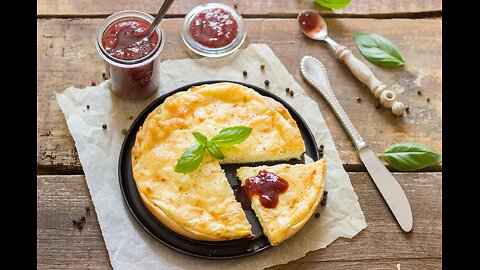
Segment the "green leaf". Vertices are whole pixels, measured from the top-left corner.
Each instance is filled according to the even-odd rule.
[[[217,145],[213,143],[209,142],[206,147],[207,147],[208,152],[214,157],[218,159],[223,159],[225,158],[223,154]]]
[[[226,128],[220,131],[218,135],[214,136],[210,141],[210,142],[214,143],[218,146],[227,146],[237,144],[239,144],[246,140],[249,136],[252,130],[252,128],[244,126],[236,126],[232,127]]]
[[[199,166],[203,159],[205,155],[205,145],[203,145],[195,144],[186,150],[179,159],[175,167],[175,172],[180,173],[187,173],[195,171]]]
[[[385,152],[377,155],[382,157],[393,167],[398,170],[403,171],[415,171],[433,165],[438,164],[442,162],[442,156],[437,152],[433,149],[423,144],[412,142],[403,142],[396,144],[390,145]]]
[[[334,9],[340,9],[348,5],[351,1],[352,0],[315,0],[316,3],[324,7]]]
[[[201,133],[199,132],[192,132],[193,135],[197,141],[200,145],[206,145],[208,141],[207,137]]]
[[[404,59],[399,49],[389,40],[379,35],[367,33],[358,33],[358,32],[353,35],[356,45],[364,57],[371,62],[376,65],[387,68],[393,68],[401,66],[405,64]]]

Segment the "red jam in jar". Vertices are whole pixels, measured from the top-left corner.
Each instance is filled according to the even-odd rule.
[[[155,32],[148,38],[145,37],[146,33],[149,29],[150,23],[137,19],[127,19],[129,20],[118,21],[106,31],[103,37],[103,45],[108,54],[118,59],[127,60],[134,60],[139,59],[149,54],[155,47],[158,41],[158,36]]]
[[[248,195],[250,202],[253,195],[258,195],[260,202],[264,207],[269,208],[274,208],[278,205],[279,199],[278,195],[285,192],[288,189],[289,185],[287,181],[281,177],[271,172],[264,170],[260,170],[256,176],[252,176],[246,179],[243,187],[242,188],[244,193]]]
[[[208,47],[215,48],[223,47],[229,44],[234,40],[238,33],[238,26],[237,22],[231,13],[221,8],[211,8],[203,11],[197,14],[190,23],[190,32],[194,40],[203,45]]]
[[[159,85],[159,68],[160,60],[158,56],[163,46],[163,40],[160,27],[149,37],[145,36],[154,18],[150,15],[142,12],[134,11],[124,11],[112,15],[106,19],[99,29],[97,36],[97,49],[102,57],[105,61],[106,71],[110,78],[110,88],[113,93],[121,98],[131,100],[138,100],[147,98],[154,94],[158,89]]]

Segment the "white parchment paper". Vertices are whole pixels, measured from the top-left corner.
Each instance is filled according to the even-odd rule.
[[[269,47],[263,44],[252,44],[248,48],[241,50],[230,56],[219,59],[199,59],[167,60],[161,63],[161,85],[157,95],[147,100],[137,102],[123,101],[110,93],[108,79],[97,86],[81,89],[70,87],[56,96],[74,140],[99,221],[112,266],[116,269],[210,269],[254,270],[286,263],[304,256],[307,252],[324,248],[339,237],[351,238],[366,227],[365,219],[347,174],[343,167],[327,126],[317,105],[295,81]],[[292,105],[306,121],[315,136],[317,143],[325,145],[324,155],[327,164],[326,183],[325,189],[329,191],[327,205],[318,209],[322,215],[318,218],[312,217],[298,233],[278,246],[266,250],[255,255],[237,259],[218,261],[195,258],[171,249],[158,242],[145,231],[131,215],[123,200],[117,175],[119,154],[124,137],[121,129],[128,129],[135,118],[150,102],[160,95],[186,84],[213,79],[240,81],[265,88],[278,95]],[[295,92],[294,97],[290,97],[285,90],[286,86]],[[264,79],[270,80],[270,85],[265,87]],[[260,64],[265,64],[265,70],[260,70]],[[242,70],[248,71],[248,76],[243,76]],[[107,129],[102,129],[103,124],[107,124]]]

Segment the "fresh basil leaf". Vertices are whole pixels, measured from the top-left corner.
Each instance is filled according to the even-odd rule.
[[[197,141],[200,145],[206,145],[208,141],[207,137],[201,133],[199,132],[192,132],[193,135]]]
[[[218,146],[227,146],[237,144],[239,144],[246,140],[249,136],[252,130],[252,128],[244,126],[236,126],[232,127],[226,128],[222,130],[215,136],[209,141],[213,143],[214,143]]]
[[[209,142],[206,147],[207,147],[208,152],[214,157],[218,159],[223,159],[225,158],[223,154],[217,145],[213,143]]]
[[[352,0],[315,0],[316,3],[324,7],[334,9],[340,9],[348,5],[351,1]]]
[[[391,41],[386,38],[376,34],[364,33],[360,33],[358,32],[353,35],[356,45],[364,57],[369,61],[376,65],[387,68],[393,68],[401,66],[405,64],[404,59],[400,51]]]
[[[442,162],[442,156],[437,152],[433,149],[423,144],[412,142],[404,142],[396,144],[390,145],[384,153],[377,154],[382,157],[394,168],[400,171],[414,171],[419,170],[426,167],[437,164]]]
[[[199,166],[203,159],[205,155],[205,145],[203,145],[195,144],[186,150],[179,159],[175,167],[175,172],[180,173],[187,173],[195,171]]]

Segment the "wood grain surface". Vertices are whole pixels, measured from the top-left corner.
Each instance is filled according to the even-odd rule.
[[[232,6],[236,5],[239,12],[243,15],[249,17],[292,17],[304,10],[316,10],[330,16],[360,16],[377,17],[381,18],[402,16],[407,17],[415,17],[432,14],[441,14],[442,6],[442,0],[426,0],[422,1],[408,0],[353,0],[349,5],[342,9],[334,10],[320,7],[314,0],[265,0],[259,1],[225,0],[219,0],[214,2],[226,4]],[[148,1],[126,0],[122,1],[110,0],[104,0],[100,1],[92,0],[77,1],[65,0],[37,0],[37,14],[42,17],[47,17],[60,16],[64,17],[79,16],[105,16],[119,11],[132,9],[142,11],[153,14],[156,14],[163,2],[162,0],[154,1]],[[176,0],[172,5],[168,12],[167,17],[177,16],[175,17],[183,16],[191,10],[195,6],[209,2],[202,0]]]
[[[384,151],[388,145],[404,141],[413,141],[426,144],[441,152],[442,144],[442,19],[395,19],[387,20],[365,19],[328,19],[327,22],[332,38],[350,48],[354,54],[371,68],[378,78],[388,84],[396,91],[400,91],[399,99],[410,108],[410,112],[403,117],[396,117],[386,108],[376,109],[374,105],[378,102],[363,84],[357,81],[345,65],[336,60],[326,44],[307,39],[300,33],[295,19],[246,19],[247,38],[243,48],[252,43],[267,43],[300,85],[304,87],[308,95],[317,102],[329,128],[344,165],[350,170],[363,170],[363,166],[357,156],[350,140],[333,113],[319,93],[305,83],[299,72],[299,61],[305,55],[315,56],[326,65],[332,86],[345,110],[360,133],[375,152]],[[103,64],[94,46],[95,32],[103,19],[37,19],[37,45],[38,72],[37,87],[38,127],[37,146],[37,162],[39,172],[61,174],[82,172],[75,146],[55,97],[55,93],[62,91],[70,85],[81,88],[90,85],[91,80],[102,81]],[[352,39],[352,33],[360,31],[381,34],[394,42],[400,49],[411,68],[384,69],[373,65],[362,58]],[[165,19],[161,24],[166,33],[167,41],[161,56],[164,59],[197,58],[184,45],[180,36],[181,19]],[[426,170],[435,171],[442,169],[440,165]],[[361,97],[361,102],[357,101],[356,97]]]
[[[437,269],[441,268],[442,246],[442,186],[442,173],[393,173],[403,187],[410,200],[414,217],[414,227],[412,232],[407,234],[402,232],[367,173],[348,173],[357,194],[368,225],[365,229],[352,239],[338,239],[326,248],[308,253],[305,257],[284,265],[267,268],[271,270],[290,269],[396,269],[396,265],[400,264],[402,269]],[[111,269],[108,256],[85,180],[83,176],[55,176],[37,176],[38,189],[37,196],[37,269]],[[82,230],[77,229],[71,222],[83,215],[87,218],[85,226]],[[91,206],[91,210],[86,213],[85,206]]]

